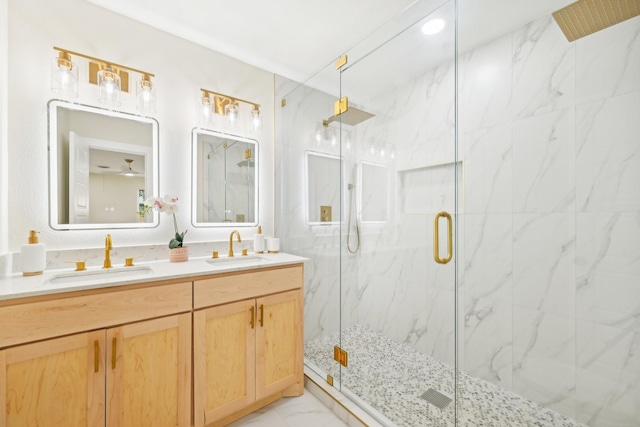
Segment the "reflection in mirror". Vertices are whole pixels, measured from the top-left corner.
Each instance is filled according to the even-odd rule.
[[[342,161],[340,156],[307,151],[306,154],[307,222],[311,225],[320,225],[337,224],[341,221],[340,214],[340,202],[341,188],[340,184]]]
[[[361,161],[360,194],[361,218],[362,223],[381,223],[388,221],[389,191],[388,166]]]
[[[192,222],[194,226],[217,226],[221,225],[238,226],[257,226],[258,210],[258,144],[256,140],[197,128],[192,131],[192,161],[193,171],[192,186],[193,190]]]
[[[56,230],[155,227],[158,223],[157,213],[148,214],[144,217],[139,216],[140,206],[146,198],[158,194],[158,123],[154,119],[83,105],[53,100],[48,103],[49,123],[49,157],[50,225]]]

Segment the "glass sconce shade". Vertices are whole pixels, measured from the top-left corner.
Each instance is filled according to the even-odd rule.
[[[138,81],[136,87],[137,105],[137,109],[143,112],[152,113],[156,112],[156,91],[153,84],[145,74],[142,79]]]
[[[215,115],[213,109],[213,100],[208,96],[202,96],[199,101],[200,117],[200,122],[202,126],[210,125],[215,123]]]
[[[254,108],[251,112],[251,123],[250,127],[252,132],[256,133],[260,133],[262,128],[262,117],[261,112],[259,108]]]
[[[121,85],[120,76],[109,67],[99,71],[98,76],[99,95],[98,100],[99,102],[107,105],[116,107],[121,105],[120,98]]]
[[[237,102],[231,100],[225,107],[225,113],[227,120],[227,127],[230,129],[238,129],[238,116],[239,106]]]
[[[78,69],[76,64],[72,62],[69,55],[64,55],[61,53],[59,57],[53,58],[51,68],[51,90],[56,94],[65,97],[69,97],[73,98],[78,97]]]

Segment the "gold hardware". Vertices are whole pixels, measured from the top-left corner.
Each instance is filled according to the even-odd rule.
[[[238,231],[237,230],[233,230],[230,235],[230,238],[229,243],[230,241],[229,248],[228,257],[234,257],[233,246],[233,236],[236,235],[237,235],[237,239],[240,244],[241,240],[241,237]]]
[[[349,97],[345,96],[334,102],[334,116],[337,116],[347,111],[349,107],[348,106],[348,98]]]
[[[240,102],[248,104],[252,106],[254,110],[259,110],[260,104],[245,100],[240,98],[234,97],[206,89],[200,88],[203,94],[203,98],[209,98],[213,94],[214,108],[216,114],[225,115],[225,106],[232,103],[236,103]]]
[[[116,368],[116,362],[117,350],[116,352],[117,339],[115,336],[112,340],[112,365],[111,363],[112,370]]]
[[[94,371],[95,373],[99,372],[99,344],[98,340],[95,340],[94,343]]]
[[[250,308],[250,321],[251,329],[254,329],[255,327],[255,308],[256,307],[252,306]]]
[[[58,65],[64,68],[70,68],[71,62],[71,55],[81,57],[89,60],[89,82],[93,84],[98,84],[97,73],[101,70],[110,68],[114,73],[119,75],[121,80],[121,91],[125,92],[129,92],[129,74],[125,70],[136,73],[141,74],[142,78],[143,84],[151,85],[150,78],[155,76],[154,74],[144,71],[118,64],[94,57],[54,46],[53,49],[59,52]]]
[[[444,211],[437,213],[434,219],[434,259],[437,263],[442,264],[446,264],[451,260],[453,255],[452,228],[452,218],[450,214]],[[446,217],[448,226],[447,231],[448,235],[447,236],[448,239],[447,244],[447,257],[443,259],[439,257],[439,219],[442,217]]]
[[[243,214],[236,214],[236,222],[240,223],[241,222],[245,222],[245,215]]]
[[[86,270],[86,266],[85,261],[65,261],[65,263],[74,263],[76,264],[76,268],[75,271],[84,271]]]
[[[215,258],[219,258],[219,254],[218,251],[213,251],[212,254],[212,258],[217,259]]]
[[[107,234],[105,240],[105,257],[103,265],[103,268],[112,268],[112,266],[110,256],[110,252],[112,249],[112,242],[110,234]]]
[[[333,381],[334,381],[332,376],[327,374],[327,380],[326,378],[327,383],[331,386],[333,386]]]
[[[348,58],[346,54],[342,56],[336,61],[335,66],[336,69],[339,69],[346,64],[347,64],[348,60]]]
[[[133,260],[139,257],[127,257],[126,259],[125,257],[125,262],[124,266],[127,267],[135,266],[134,265]]]
[[[348,353],[337,346],[334,346],[334,360],[335,360],[346,368],[348,365]]]
[[[285,107],[287,102],[285,98],[281,99],[281,107]]]
[[[248,254],[248,249],[244,248],[243,250],[242,248],[242,256],[247,256]]]
[[[615,0],[611,1],[585,0],[579,0],[567,6],[552,13],[553,17],[561,30],[569,42],[571,42],[634,17],[640,15],[640,4],[635,0]]]
[[[264,306],[262,303],[259,308],[260,312],[260,316],[259,321],[261,327],[265,326],[264,325]]]
[[[245,159],[250,159],[252,155],[252,150],[250,149],[246,149],[245,152]]]
[[[330,206],[321,206],[320,208],[321,222],[328,222],[332,221],[332,207]]]
[[[89,83],[98,85],[98,72],[102,70],[110,70],[113,74],[117,74],[120,78],[120,86],[122,92],[129,92],[129,74],[125,71],[118,68],[110,64],[98,64],[93,62],[89,62]]]

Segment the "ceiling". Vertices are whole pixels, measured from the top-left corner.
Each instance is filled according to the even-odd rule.
[[[304,81],[353,47],[393,18],[434,10],[446,3],[452,8],[453,0],[214,0],[85,0],[260,68],[300,82]],[[458,0],[459,34],[459,50],[464,51],[484,43],[572,3],[572,0]]]

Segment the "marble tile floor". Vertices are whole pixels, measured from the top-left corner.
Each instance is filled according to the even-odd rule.
[[[316,397],[306,389],[302,396],[289,398],[283,398],[229,425],[228,427],[315,427],[347,427],[348,425],[342,421],[327,407]]]
[[[454,406],[452,402],[442,410],[419,397],[431,387],[449,397],[453,397],[454,373],[453,368],[419,352],[359,326],[354,326],[345,330],[339,340],[337,336],[325,337],[305,343],[305,358],[309,364],[336,378],[340,378],[339,365],[333,361],[333,346],[339,342],[349,353],[349,368],[342,368],[342,386],[360,398],[397,426],[408,427],[432,426],[437,427],[454,427]],[[585,425],[485,381],[460,372],[459,377],[458,427],[586,427]]]

